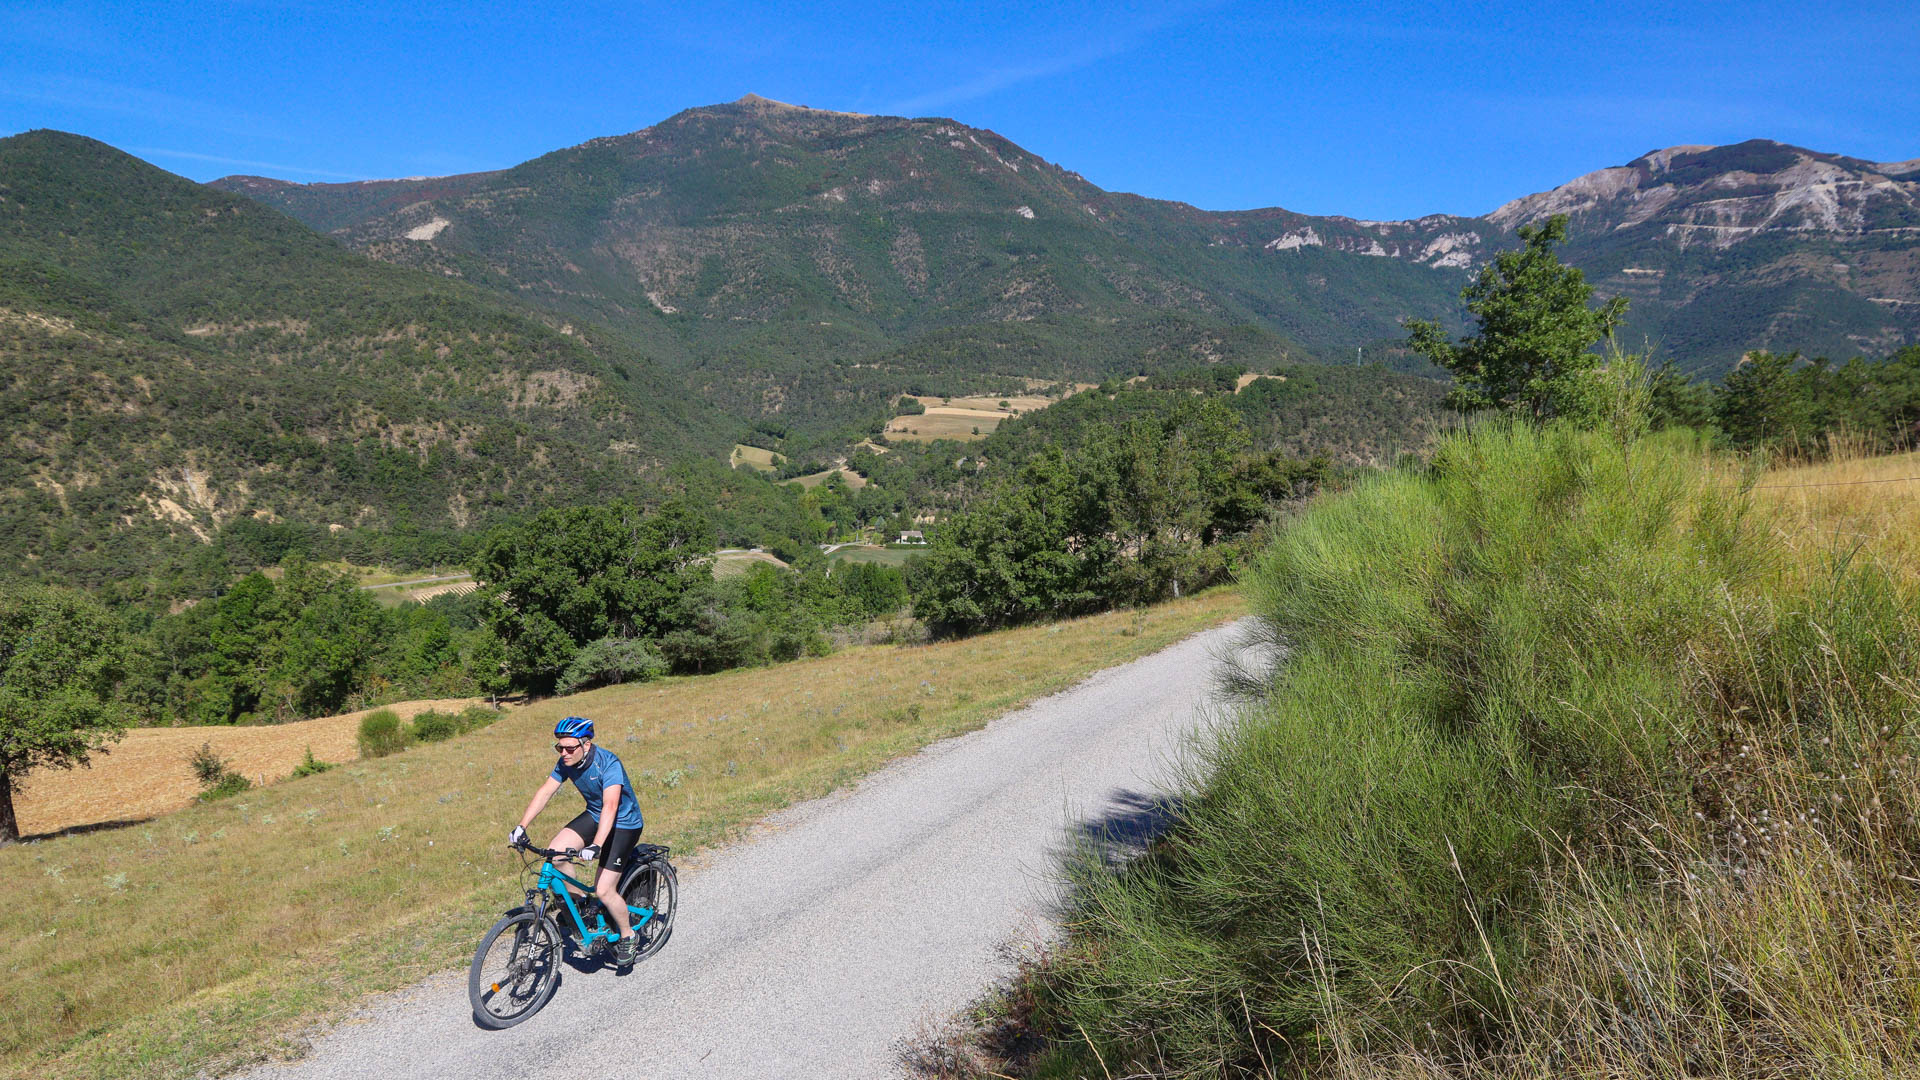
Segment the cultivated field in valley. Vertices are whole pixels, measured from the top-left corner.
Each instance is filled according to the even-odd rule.
[[[829,555],[829,559],[855,563],[872,563],[895,567],[903,566],[909,559],[926,553],[926,546],[908,547],[892,547],[862,544],[851,544],[838,548]]]
[[[24,836],[48,834],[71,828],[110,822],[137,822],[192,805],[201,789],[188,761],[204,743],[229,764],[230,768],[260,785],[287,778],[310,750],[317,761],[339,763],[357,760],[356,736],[360,720],[372,709],[279,725],[202,727],[135,728],[105,753],[93,755],[91,766],[68,770],[44,770],[27,775],[15,794],[17,820]],[[424,711],[456,713],[486,700],[468,698],[410,701],[383,706],[407,720]]]
[[[754,565],[760,563],[768,564],[781,569],[787,569],[789,564],[768,552],[736,549],[723,549],[714,556],[713,570],[716,577],[725,577],[747,572]]]
[[[968,397],[946,398],[923,396],[914,398],[927,409],[923,414],[897,416],[887,423],[885,431],[887,439],[903,441],[932,441],[942,439],[968,441],[990,435],[1001,422],[1010,417],[1046,408],[1055,400],[1041,396],[1026,395],[1002,398],[988,397]]]
[[[786,460],[782,455],[762,448],[735,443],[730,456],[729,465],[735,468],[745,465],[760,472],[773,472]]]

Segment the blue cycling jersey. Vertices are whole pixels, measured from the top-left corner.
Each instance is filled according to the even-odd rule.
[[[603,792],[607,786],[618,785],[621,789],[614,826],[621,828],[640,829],[643,824],[642,816],[624,767],[619,758],[612,752],[596,746],[580,765],[571,767],[558,763],[551,774],[552,779],[562,782],[572,781],[585,800],[587,811],[597,823],[601,820]]]

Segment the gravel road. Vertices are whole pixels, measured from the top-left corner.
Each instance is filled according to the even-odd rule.
[[[784,811],[748,839],[682,868],[680,908],[668,947],[627,974],[567,968],[552,1002],[530,1020],[504,1031],[480,1030],[470,1015],[463,968],[390,995],[316,1041],[307,1059],[253,1071],[256,1080],[442,1077],[476,1080],[531,1077],[734,1078],[766,1080],[898,1077],[902,1045],[958,1012],[1011,968],[1010,949],[1046,935],[1055,898],[1054,857],[1076,837],[1106,831],[1136,834],[1154,824],[1170,752],[1204,719],[1213,654],[1226,647],[1234,628],[1224,626],[1119,668],[889,766],[852,789]]]

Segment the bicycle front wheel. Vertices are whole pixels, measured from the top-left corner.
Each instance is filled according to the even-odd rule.
[[[677,878],[673,867],[663,859],[654,859],[634,869],[623,883],[622,896],[630,907],[651,909],[655,914],[644,924],[634,929],[641,942],[635,954],[636,961],[649,957],[661,949],[671,934],[677,896]]]
[[[484,1026],[497,1029],[512,1026],[530,1017],[548,1002],[559,982],[562,945],[558,929],[550,919],[531,911],[519,911],[502,918],[482,937],[470,967],[469,992],[475,1019]]]

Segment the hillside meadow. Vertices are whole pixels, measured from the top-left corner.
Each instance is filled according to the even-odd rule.
[[[917,647],[868,646],[779,666],[610,688],[531,704],[475,733],[187,809],[130,827],[23,844],[0,850],[0,960],[15,987],[33,987],[0,1010],[0,1075],[11,1077],[190,1077],[302,1052],[302,1031],[362,998],[465,963],[479,934],[523,887],[503,836],[551,765],[550,727],[559,716],[582,713],[597,720],[601,742],[625,760],[648,819],[647,839],[673,845],[682,868],[698,869],[691,853],[733,837],[770,811],[832,790],[932,741],[981,726],[996,715],[1245,612],[1237,593],[1215,590],[1169,604]],[[563,798],[536,824],[535,833],[557,828],[571,812]]]

